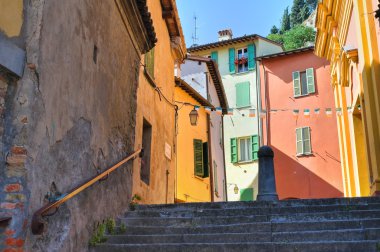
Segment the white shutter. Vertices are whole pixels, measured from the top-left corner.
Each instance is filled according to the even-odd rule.
[[[296,131],[296,147],[297,155],[302,155],[303,153],[303,139],[302,128],[297,128]]]
[[[302,131],[303,135],[304,149],[303,153],[306,154],[311,154],[311,147],[310,132],[310,128],[308,127],[304,127]]]
[[[301,87],[300,72],[296,71],[297,72],[293,72],[293,85],[294,97],[300,96],[301,94]]]
[[[307,90],[309,94],[311,93],[315,93],[315,85],[314,74],[314,70],[313,68],[309,68],[307,69],[306,70],[307,86]]]

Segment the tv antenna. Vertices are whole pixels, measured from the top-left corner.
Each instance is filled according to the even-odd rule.
[[[193,44],[192,46],[197,46],[198,37],[197,36],[197,29],[198,31],[197,23],[197,19],[198,19],[195,13],[193,18],[194,20],[194,32],[192,36]]]

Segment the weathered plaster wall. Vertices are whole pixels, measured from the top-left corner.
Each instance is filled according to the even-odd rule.
[[[145,184],[140,178],[140,171],[141,167],[140,160],[135,161],[133,167],[133,178],[134,182],[133,194],[139,194],[142,199],[141,203],[174,203],[174,197],[175,163],[176,158],[175,145],[175,112],[174,107],[167,102],[154,89],[143,72],[142,66],[140,72],[138,95],[138,103],[135,132],[136,136],[135,149],[142,147],[143,117],[152,125],[150,181],[149,185]],[[158,41],[154,49],[154,80],[156,84],[161,90],[163,94],[170,102],[174,102],[174,67],[176,56],[172,53],[170,38],[166,24],[162,17],[162,13],[160,1],[152,0],[147,0],[148,7],[151,12],[156,34]],[[165,144],[169,145],[171,149],[171,160],[165,156]]]
[[[199,116],[196,126],[191,126],[189,118],[189,114],[193,107],[191,106],[184,106],[179,110],[178,121],[177,150],[178,150],[177,157],[177,199],[186,202],[211,202],[211,196],[210,177],[202,178],[195,176],[194,171],[194,162],[193,139],[199,139],[203,142],[209,142],[207,130],[207,114],[203,108],[200,108],[198,112]],[[187,102],[191,104],[199,105],[199,103],[188,94],[180,88],[176,86],[175,93],[175,99],[179,101]]]
[[[132,189],[132,173],[131,164],[125,166],[109,176],[108,180],[94,185],[70,200],[61,207],[56,215],[47,218],[47,231],[41,236],[32,235],[30,229],[31,214],[46,203],[45,196],[48,192],[66,192],[127,156],[133,151],[136,104],[136,92],[138,80],[140,57],[134,48],[114,1],[90,0],[79,1],[73,0],[35,0],[28,2],[25,13],[25,30],[27,58],[28,65],[25,69],[23,78],[12,86],[8,86],[5,121],[7,126],[3,141],[5,153],[9,153],[6,167],[3,159],[0,169],[21,175],[19,179],[28,195],[24,204],[15,205],[14,216],[10,228],[15,231],[14,237],[20,238],[20,244],[26,236],[25,251],[86,251],[90,235],[96,223],[108,217],[116,216],[127,209]],[[97,55],[93,56],[96,45]]]
[[[270,113],[263,122],[265,142],[273,148],[275,154],[274,159],[277,191],[280,199],[291,198],[320,198],[343,197],[342,175],[340,166],[339,147],[336,117],[335,113],[331,118],[325,115],[324,108],[334,108],[334,97],[332,88],[329,84],[330,74],[330,67],[327,61],[319,58],[311,51],[307,52],[264,60],[260,68],[262,99],[262,105],[265,109],[265,86],[264,77],[266,81],[268,100],[268,109],[287,110]],[[300,97],[293,97],[293,86],[292,71],[304,71],[310,67],[314,68],[315,83],[316,93]],[[304,156],[297,156],[296,145],[296,129],[300,127],[310,127],[310,134],[312,155]],[[310,109],[310,117],[304,117],[303,109]],[[299,109],[299,117],[293,117],[293,109]],[[314,115],[314,108],[320,108],[320,115]],[[264,74],[263,63],[266,69]],[[265,126],[268,119],[268,128]],[[269,134],[266,133],[269,128]]]

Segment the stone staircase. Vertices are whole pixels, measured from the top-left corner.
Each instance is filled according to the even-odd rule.
[[[122,235],[107,235],[107,242],[99,245],[91,250],[95,252],[114,251],[236,251],[268,251],[283,252],[344,251],[367,252],[380,251],[380,197],[378,198],[354,198],[307,200],[296,200],[280,201],[276,203],[260,202],[199,203],[167,205],[143,205],[137,206],[135,211],[131,211],[117,221],[127,225],[126,233]]]

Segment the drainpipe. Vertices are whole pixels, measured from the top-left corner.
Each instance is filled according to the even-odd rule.
[[[270,121],[270,107],[268,97],[267,75],[266,77],[267,74],[264,63],[261,59],[260,61],[262,64],[263,68],[264,86],[264,99],[266,114],[266,141],[265,145],[270,145]]]
[[[224,145],[224,116],[223,114],[221,119],[222,127],[222,133],[221,131],[222,137],[222,145],[223,159],[224,177],[224,182],[225,182],[223,186],[224,186],[224,194],[226,202],[228,202],[227,184],[226,166],[225,150]]]
[[[208,154],[209,162],[208,166],[209,170],[210,182],[211,202],[214,202],[214,183],[213,179],[214,179],[213,175],[213,171],[212,166],[213,168],[213,162],[211,150],[211,142],[212,144],[211,137],[211,126],[210,128],[211,121],[210,116],[211,115],[207,114],[207,123],[208,143]],[[209,100],[208,98],[210,97],[209,93],[209,89],[208,72],[205,72],[206,84],[206,90],[207,100]]]
[[[256,90],[257,94],[256,97],[257,99],[256,112],[258,120],[258,133],[260,137],[259,139],[261,144],[260,145],[260,146],[264,145],[263,138],[262,120],[260,115],[261,107],[261,95],[260,76],[260,67],[259,65],[260,61],[256,61]],[[258,68],[258,72],[257,70]]]

